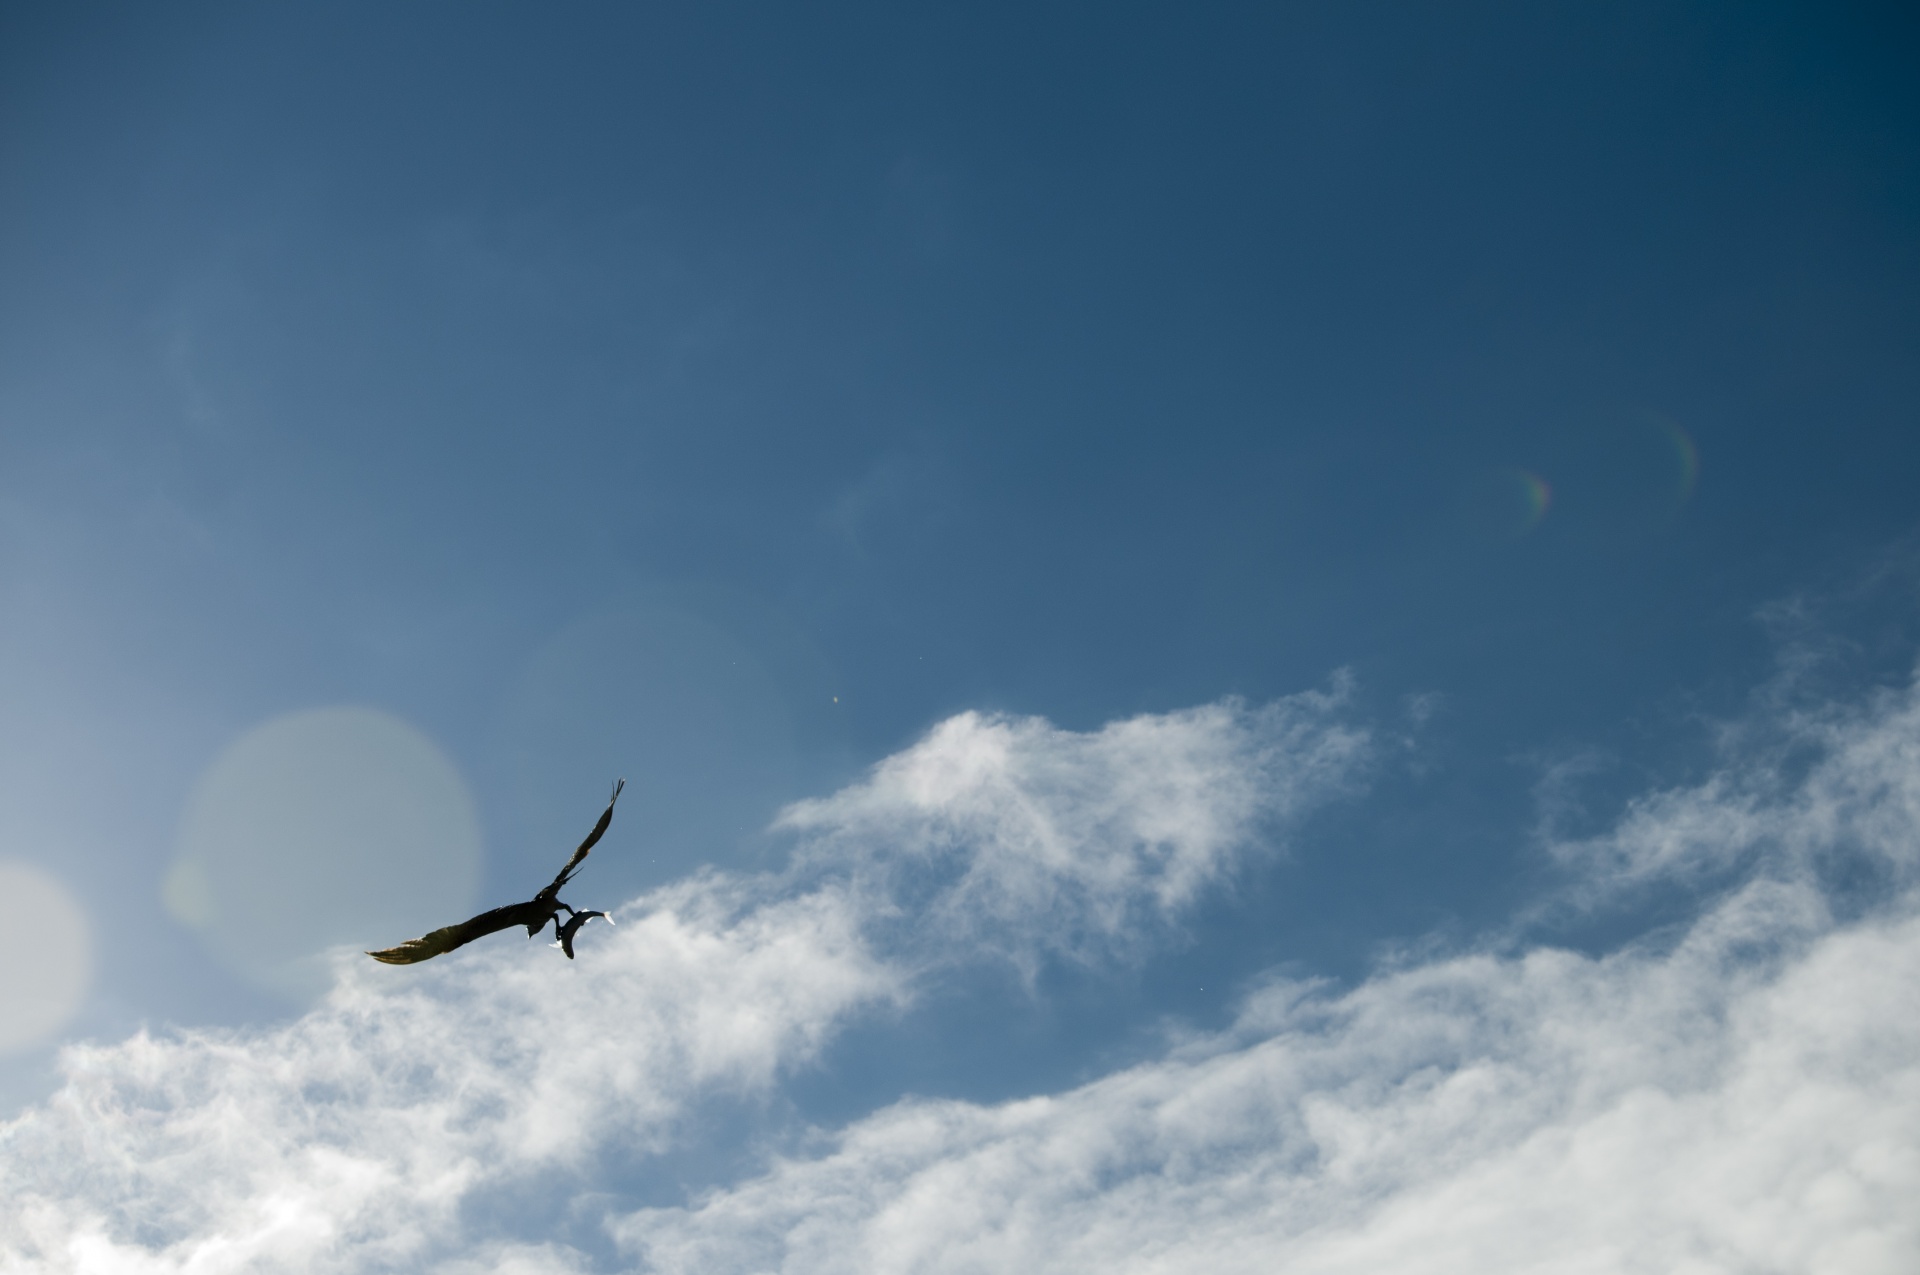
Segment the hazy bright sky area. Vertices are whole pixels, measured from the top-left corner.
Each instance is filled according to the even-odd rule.
[[[1920,1263],[1920,28],[1903,6],[1730,4],[34,4],[0,6],[0,1106],[0,1266],[29,1272],[1755,1272],[1906,1275]],[[538,890],[626,777],[614,824],[564,897],[615,913],[563,954],[511,931],[408,968],[360,955]]]

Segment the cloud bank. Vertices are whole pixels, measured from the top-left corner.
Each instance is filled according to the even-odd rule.
[[[1345,993],[1276,980],[1248,998],[1235,1024],[1078,1087],[999,1104],[897,1100],[794,1151],[752,1159],[712,1189],[664,1203],[620,1192],[616,1171],[698,1138],[703,1102],[764,1103],[846,1023],[921,996],[927,972],[990,952],[1016,961],[1136,959],[1147,936],[1175,933],[1182,908],[1319,803],[1353,788],[1368,751],[1335,695],[1141,718],[1082,735],[1029,720],[957,717],[850,789],[783,816],[799,843],[791,871],[756,879],[707,874],[633,904],[578,965],[534,960],[512,943],[408,973],[351,966],[327,1003],[281,1031],[153,1036],[68,1052],[63,1090],[6,1128],[0,1148],[0,1246],[7,1270],[636,1270],[669,1272],[1222,1271],[1911,1271],[1920,1256],[1920,942],[1920,701],[1911,688],[1855,706],[1776,720],[1765,745],[1734,737],[1723,768],[1698,785],[1642,797],[1606,836],[1554,848],[1598,893],[1661,878],[1723,883],[1685,928],[1596,958],[1543,946],[1477,952],[1384,972]]]
[[[1920,1259],[1920,955],[1920,698],[1911,688],[1857,704],[1779,714],[1730,735],[1727,764],[1698,785],[1640,797],[1605,836],[1551,848],[1582,873],[1575,893],[1590,902],[1661,877],[1699,881],[1741,866],[1747,871],[1680,934],[1595,959],[1552,948],[1459,957],[1383,974],[1342,996],[1279,982],[1251,997],[1235,1027],[1069,1092],[995,1106],[904,1101],[841,1130],[830,1149],[676,1208],[638,1210],[612,1224],[625,1252],[653,1271],[944,1272],[1023,1270],[1108,1272],[1719,1271],[1906,1272]],[[1832,887],[1864,872],[1870,898]],[[1835,920],[1843,892],[1854,919]]]
[[[1253,998],[1236,1028],[1070,1092],[996,1106],[920,1101],[901,1103],[845,1129],[825,1156],[787,1163],[684,1208],[639,1210],[613,1224],[624,1249],[653,1271],[909,1272],[1064,1271],[1107,1272],[1716,1271],[1905,1272],[1920,1253],[1920,1009],[1920,923],[1909,917],[1820,934],[1820,911],[1797,892],[1769,885],[1745,890],[1696,927],[1676,950],[1591,960],[1549,949],[1506,960],[1474,956],[1392,974],[1334,999],[1280,986]],[[1755,969],[1753,947],[1788,946]]]

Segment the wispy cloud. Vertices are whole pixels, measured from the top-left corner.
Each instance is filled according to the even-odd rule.
[[[1552,842],[1551,853],[1579,873],[1590,894],[1603,895],[1663,878],[1699,879],[1745,865],[1776,875],[1820,874],[1846,859],[1863,857],[1903,886],[1920,866],[1920,845],[1911,836],[1920,825],[1920,700],[1910,688],[1878,690],[1857,704],[1805,703],[1768,696],[1768,711],[1723,732],[1723,765],[1699,784],[1651,792],[1631,801],[1615,825],[1597,837]]]
[[[1265,830],[1283,825],[1352,785],[1370,749],[1368,732],[1341,722],[1345,683],[1254,708],[1235,701],[1121,721],[1089,734],[1062,730],[1041,719],[963,714],[944,722],[917,745],[877,766],[866,780],[826,799],[796,803],[776,825],[802,836],[798,871],[849,872],[876,920],[898,916],[896,942],[949,951],[991,951],[1030,971],[1046,953],[1082,959],[1134,951],[1165,935],[1165,926],[1206,887],[1221,880]]]
[[[1130,720],[1084,736],[1032,720],[956,718],[843,794],[791,810],[783,821],[802,838],[792,870],[756,878],[706,873],[628,905],[574,963],[536,959],[501,941],[425,967],[398,971],[343,957],[338,987],[317,1009],[277,1031],[159,1033],[65,1052],[65,1087],[0,1132],[0,1250],[9,1269],[197,1271],[509,1267],[560,1269],[587,1259],[489,1214],[484,1201],[534,1197],[561,1202],[590,1189],[610,1159],[629,1163],[676,1146],[702,1100],[767,1094],[853,1015],[905,1001],[929,965],[973,957],[972,940],[989,931],[1008,940],[1002,951],[1094,956],[1130,917],[1162,924],[1272,830],[1346,787],[1365,747],[1334,695],[1308,695],[1256,710],[1235,704]],[[609,1195],[605,1209],[622,1214],[633,1206]]]

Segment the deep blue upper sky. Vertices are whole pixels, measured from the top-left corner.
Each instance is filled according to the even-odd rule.
[[[1775,658],[1758,610],[1849,575],[1912,531],[1920,480],[1920,187],[1912,22],[1864,7],[1716,5],[127,6],[9,5],[0,20],[0,727],[0,854],[45,866],[89,903],[98,935],[94,997],[76,1032],[282,1012],[204,954],[159,903],[188,791],[223,747],[276,714],[322,705],[371,704],[413,723],[449,754],[479,797],[488,894],[515,895],[593,815],[613,774],[629,775],[628,849],[596,869],[619,898],[705,863],[751,867],[780,853],[756,834],[783,801],[830,790],[956,710],[1041,714],[1071,728],[1238,695],[1261,701],[1353,672],[1358,713],[1415,741],[1362,806],[1337,812],[1216,914],[1189,961],[1231,979],[1277,961],[1346,976],[1384,941],[1504,918],[1541,869],[1527,835],[1543,769],[1590,755],[1590,783],[1680,766]],[[1536,519],[1522,472],[1552,491]]]

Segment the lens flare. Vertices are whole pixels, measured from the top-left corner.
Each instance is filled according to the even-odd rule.
[[[1539,527],[1553,504],[1553,491],[1546,479],[1531,470],[1508,466],[1480,472],[1460,489],[1457,507],[1462,524],[1476,540],[1511,541],[1526,537]]]
[[[1675,422],[1663,419],[1659,422],[1664,426],[1677,460],[1676,481],[1676,509],[1690,498],[1697,482],[1699,470],[1699,454],[1696,444],[1687,431]]]
[[[1634,536],[1660,532],[1671,527],[1692,496],[1699,474],[1699,451],[1687,431],[1672,419],[1656,411],[1639,411],[1601,431],[1593,471],[1587,486],[1596,523],[1610,534]]]
[[[456,768],[431,741],[400,719],[372,708],[338,707],[297,712],[272,720],[241,737],[211,764],[192,792],[180,826],[178,855],[163,884],[163,903],[237,974],[263,988],[299,999],[325,989],[327,975],[318,953],[338,943],[383,945],[461,914],[478,896],[482,838],[472,799]]]
[[[45,1042],[69,1022],[83,1003],[91,978],[92,957],[90,928],[79,904],[57,879],[35,866],[18,860],[0,862],[0,898],[7,900],[8,920],[0,929],[0,1055],[20,1052]]]
[[[1522,512],[1519,534],[1523,535],[1533,530],[1545,517],[1551,505],[1552,493],[1550,484],[1537,474],[1524,470],[1513,470],[1511,475],[1518,485]]]

